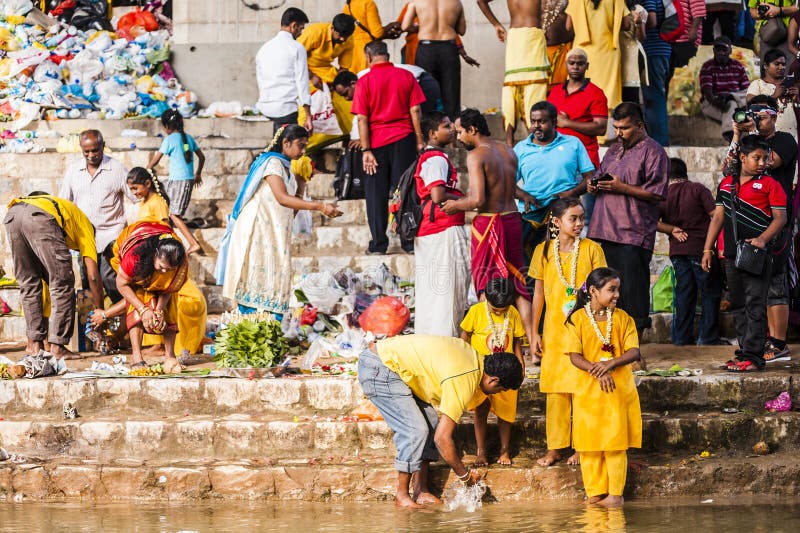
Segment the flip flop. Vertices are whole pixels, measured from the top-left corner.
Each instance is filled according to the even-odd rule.
[[[734,372],[759,372],[763,369],[758,368],[756,364],[748,360],[737,363],[734,368],[727,371]]]
[[[736,371],[734,370],[736,366],[740,361],[738,359],[734,358],[725,362],[724,364],[720,366],[720,368],[729,371]]]

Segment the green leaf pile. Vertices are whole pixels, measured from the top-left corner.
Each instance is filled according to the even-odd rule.
[[[288,342],[283,336],[280,324],[277,320],[251,320],[245,319],[240,322],[230,324],[218,333],[216,340],[216,349],[214,359],[218,367],[235,368],[266,368],[276,366],[283,362],[283,358],[289,350]]]

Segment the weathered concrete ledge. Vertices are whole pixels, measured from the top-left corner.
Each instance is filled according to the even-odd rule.
[[[321,462],[317,464],[290,462],[267,464],[262,461],[207,462],[202,464],[123,462],[100,464],[91,461],[13,464],[0,463],[0,500],[43,501],[178,501],[209,499],[342,501],[386,500],[392,497],[396,479],[390,464],[364,460],[345,463]],[[748,495],[795,497],[800,489],[800,464],[793,455],[781,454],[753,459],[735,456],[688,461],[662,459],[647,466],[634,453],[631,458],[626,494],[627,498],[683,497],[687,496],[714,497]],[[557,466],[546,468],[535,466],[532,459],[522,459],[513,467],[492,467],[484,474],[492,498],[503,501],[582,500],[583,494],[579,467]],[[450,470],[437,466],[432,471],[432,486],[440,488],[454,481]]]

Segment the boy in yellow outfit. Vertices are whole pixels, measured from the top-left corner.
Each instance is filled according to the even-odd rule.
[[[568,318],[565,348],[573,365],[580,370],[573,398],[573,436],[575,449],[580,453],[582,478],[589,503],[609,507],[620,507],[624,502],[623,495],[627,471],[627,449],[631,447],[640,448],[642,440],[642,422],[639,398],[630,364],[641,359],[635,322],[626,312],[615,308],[619,297],[620,278],[617,272],[606,267],[593,270],[579,291],[575,307]]]
[[[533,304],[533,339],[531,343],[531,352],[542,357],[539,390],[547,395],[546,419],[547,453],[537,461],[540,466],[549,466],[562,459],[559,450],[571,447],[572,396],[579,374],[565,355],[564,321],[574,305],[578,287],[593,269],[606,266],[605,256],[599,244],[588,239],[581,239],[580,235],[584,227],[584,210],[579,198],[572,197],[557,200],[551,204],[552,223],[558,228],[558,236],[538,245],[533,254],[529,275],[535,282]],[[566,461],[571,465],[580,464],[577,452]],[[545,307],[543,336],[539,336],[539,327]]]
[[[512,304],[517,295],[508,279],[498,277],[489,281],[484,292],[485,300],[472,306],[460,325],[462,330],[461,338],[470,344],[482,357],[501,352],[514,352],[524,370],[524,364],[521,351],[521,340],[526,335],[519,313]],[[477,447],[476,466],[487,465],[486,442],[487,417],[490,410],[497,416],[501,443],[501,448],[498,463],[502,465],[511,465],[509,450],[511,426],[516,419],[517,397],[517,390],[509,390],[488,396],[478,389],[468,404],[468,409],[475,411],[475,432]]]

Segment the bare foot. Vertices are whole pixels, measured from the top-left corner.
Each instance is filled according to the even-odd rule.
[[[546,454],[542,457],[537,460],[537,464],[540,466],[547,467],[552,465],[556,462],[560,461],[562,458],[558,451],[554,450],[548,450]]]
[[[35,341],[27,340],[26,353],[31,354],[36,354],[43,349],[43,343],[40,341]]]
[[[477,467],[483,467],[488,466],[488,460],[486,456],[485,452],[479,450],[476,456],[476,461],[475,459],[474,466]]]
[[[165,352],[163,344],[156,344],[142,349],[143,356],[151,357],[155,357],[164,356]]]
[[[590,505],[597,504],[604,499],[607,495],[603,494],[604,495],[600,495],[589,497],[587,500],[587,504]]]
[[[413,501],[408,494],[402,495],[404,494],[397,494],[395,498],[395,506],[403,508],[422,508],[423,506]]]
[[[497,462],[499,465],[506,466],[511,466],[512,462],[509,453],[506,451],[501,451],[500,455]]]
[[[165,357],[163,364],[164,374],[180,374],[183,368],[179,361],[174,357]]]
[[[67,348],[63,346],[55,344],[51,344],[51,353],[55,356],[60,359],[71,360],[83,359],[84,357],[71,351]]]
[[[438,498],[434,495],[428,492],[419,492],[414,499],[417,504],[424,505],[440,505],[443,503],[441,499]]]
[[[541,363],[541,358],[539,355],[533,354],[531,355],[532,365],[537,366],[539,366]]]
[[[608,508],[622,507],[624,503],[624,498],[621,496],[617,496],[609,495],[596,504]]]
[[[566,463],[569,465],[573,466],[580,465],[580,456],[579,452],[575,452],[571,457],[569,457]]]

